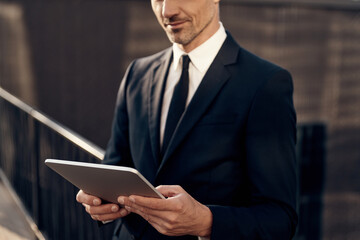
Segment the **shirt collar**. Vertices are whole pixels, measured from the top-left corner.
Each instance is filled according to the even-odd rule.
[[[226,32],[221,22],[220,21],[220,26],[216,33],[213,35],[201,45],[194,49],[188,54],[180,49],[176,43],[173,44],[173,67],[175,71],[178,68],[181,62],[180,61],[182,55],[189,55],[192,64],[196,69],[202,73],[206,72],[210,66],[217,54],[226,38]]]

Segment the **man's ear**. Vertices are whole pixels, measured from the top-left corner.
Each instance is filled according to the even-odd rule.
[[[218,4],[220,1],[221,0],[213,0],[215,4]]]

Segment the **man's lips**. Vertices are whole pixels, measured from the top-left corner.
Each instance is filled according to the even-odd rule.
[[[186,20],[180,20],[178,21],[168,22],[164,23],[164,24],[166,28],[175,29],[181,28],[183,25],[184,24],[186,23]]]

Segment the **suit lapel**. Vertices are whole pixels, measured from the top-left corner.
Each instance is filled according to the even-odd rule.
[[[228,36],[222,47],[207,72],[188,106],[183,116],[179,121],[179,125],[175,130],[172,138],[169,143],[168,147],[164,154],[164,156],[158,171],[159,172],[178,146],[181,143],[192,128],[204,114],[223,86],[231,76],[225,66],[236,62],[239,50],[239,47],[228,32]]]
[[[160,127],[161,111],[163,99],[163,95],[166,81],[166,76],[167,78],[169,68],[172,57],[171,47],[165,54],[163,58],[159,62],[158,66],[154,67],[154,69],[151,76],[151,80],[149,86],[149,99],[148,103],[149,103],[148,109],[149,119],[149,127],[151,142],[151,144],[154,160],[157,167],[159,165],[160,153]]]

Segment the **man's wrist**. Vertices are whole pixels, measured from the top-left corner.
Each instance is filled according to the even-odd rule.
[[[211,211],[207,206],[203,205],[204,209],[204,214],[202,218],[201,219],[202,223],[202,227],[200,229],[198,237],[203,238],[210,239],[212,226],[213,220],[213,216]]]

